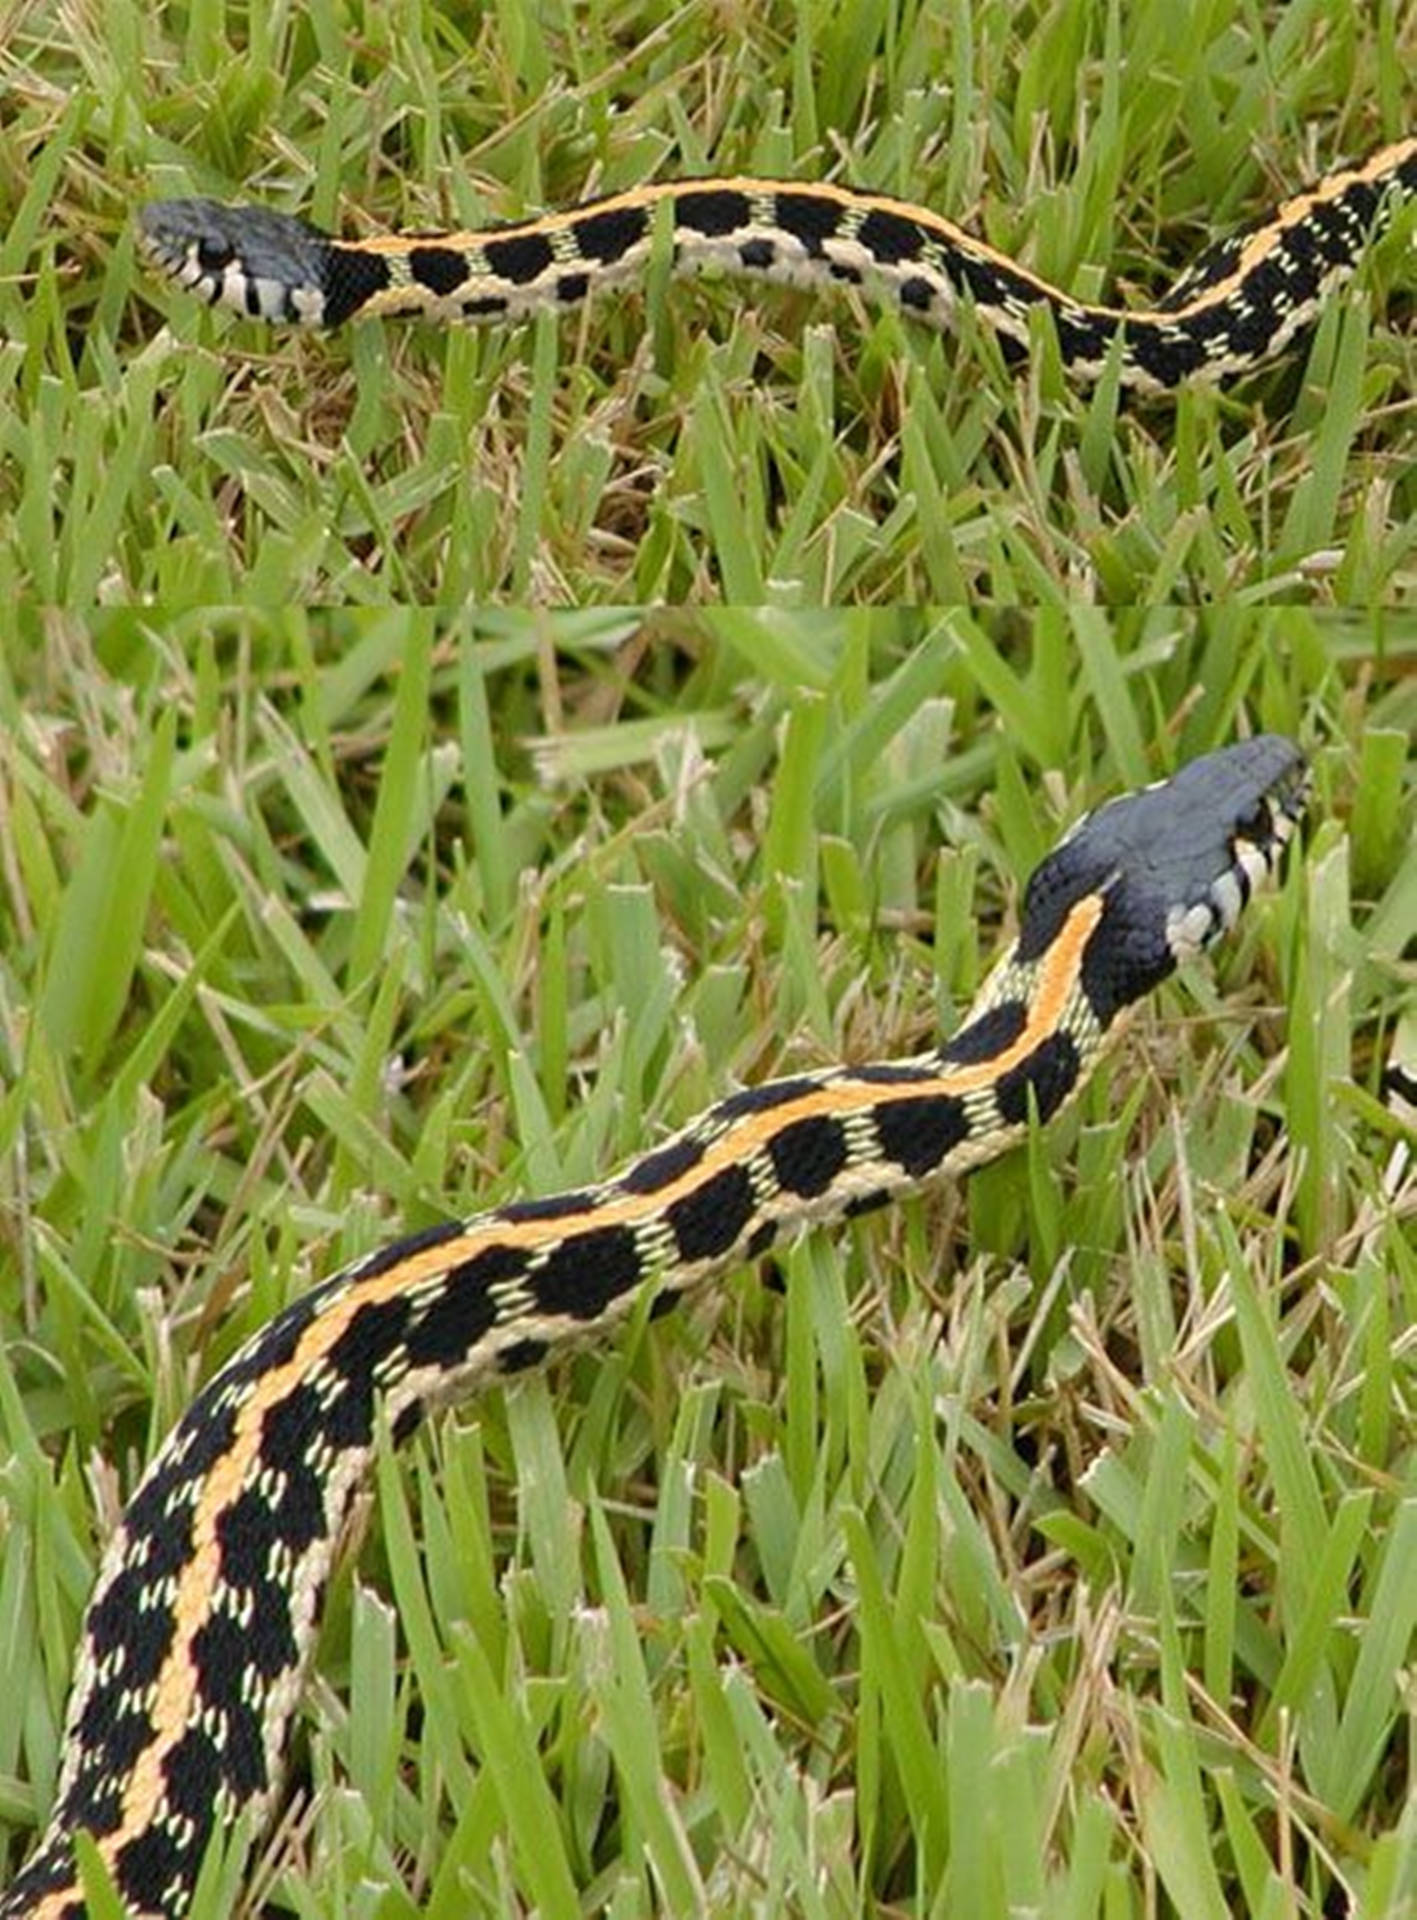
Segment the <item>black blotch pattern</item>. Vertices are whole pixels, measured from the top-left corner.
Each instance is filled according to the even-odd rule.
[[[584,214],[577,217],[573,229],[577,246],[583,256],[609,264],[617,261],[642,238],[648,228],[650,215],[646,207],[621,206]]]
[[[964,1103],[955,1097],[942,1095],[913,1100],[887,1101],[876,1107],[873,1115],[882,1152],[910,1176],[920,1178],[939,1167],[945,1157],[968,1137],[969,1128]]]
[[[860,286],[863,282],[863,273],[856,267],[842,262],[832,261],[829,269],[832,278],[845,283]]]
[[[311,1437],[323,1428],[322,1412],[318,1396],[313,1386],[297,1385],[266,1413],[262,1424],[259,1457],[262,1465],[271,1467],[284,1477],[276,1510],[280,1534],[294,1555],[303,1552],[325,1529],[324,1503],[319,1477],[306,1460]]]
[[[161,1910],[161,1899],[167,1892],[174,1877],[180,1876],[184,1869],[184,1854],[164,1827],[153,1825],[138,1834],[118,1851],[115,1862],[115,1875],[119,1890],[128,1904],[144,1911]],[[198,1847],[202,1845],[210,1828],[211,1811],[209,1807],[206,1822],[197,1837]]]
[[[988,1010],[963,1028],[941,1047],[940,1056],[942,1062],[952,1065],[971,1065],[992,1060],[1019,1038],[1026,1024],[1026,1009],[1021,1001],[1006,1001]]]
[[[271,1548],[284,1537],[278,1516],[262,1492],[249,1486],[242,1490],[216,1518],[215,1527],[224,1580],[238,1591],[259,1593],[268,1581]]]
[[[772,240],[762,237],[756,237],[740,244],[739,251],[740,259],[744,267],[750,269],[767,269],[773,265],[776,255],[776,249]]]
[[[221,1697],[230,1676],[242,1672],[247,1666],[247,1646],[254,1636],[250,1630],[224,1610],[210,1613],[193,1636],[191,1650],[194,1663],[203,1682],[203,1691],[210,1697]],[[262,1632],[259,1636],[262,1659],[258,1669],[263,1679],[269,1680],[287,1669],[294,1657],[294,1642],[287,1636]],[[277,1662],[268,1657],[274,1639],[286,1637],[291,1657]]]
[[[1069,1034],[1060,1031],[1047,1036],[1026,1059],[1000,1076],[996,1086],[996,1099],[1002,1119],[1010,1125],[1022,1122],[1028,1117],[1028,1092],[1032,1088],[1040,1120],[1047,1120],[1058,1110],[1076,1085],[1079,1071],[1079,1058],[1076,1044]]]
[[[775,196],[774,211],[777,224],[795,237],[811,257],[821,257],[824,243],[836,235],[840,225],[840,211],[832,201],[806,194],[783,191]]]
[[[268,1783],[261,1739],[261,1719],[257,1708],[243,1700],[227,1704],[223,1714],[221,1746],[205,1727],[190,1726],[168,1754],[163,1769],[172,1805],[197,1823],[211,1819],[213,1795],[222,1781],[242,1801],[265,1789]]]
[[[950,258],[952,275],[958,287],[977,303],[989,307],[999,305],[1001,297],[1015,290],[1008,277],[995,262],[965,253],[951,253]],[[1030,305],[1038,299],[1038,290],[1029,286],[1023,291]]]
[[[652,1300],[649,1311],[650,1320],[655,1320],[665,1317],[678,1306],[681,1295],[680,1290],[667,1286],[657,1293]]]
[[[1204,365],[1207,359],[1205,341],[1211,320],[1207,315],[1203,321],[1191,321],[1184,336],[1178,340],[1165,337],[1159,328],[1142,323],[1133,323],[1128,329],[1128,347],[1131,360],[1164,385],[1174,385]],[[1231,321],[1218,322],[1221,331],[1230,336],[1232,330]]]
[[[894,1196],[887,1188],[870,1193],[857,1196],[849,1200],[845,1208],[845,1217],[856,1218],[879,1210],[889,1204]]]
[[[581,1215],[594,1204],[593,1196],[585,1190],[574,1190],[557,1194],[514,1202],[497,1210],[496,1218],[504,1222],[515,1223],[549,1221]]]
[[[793,1101],[813,1089],[816,1084],[810,1077],[803,1076],[767,1082],[729,1095],[714,1109],[714,1117],[723,1120],[734,1120],[747,1115],[769,1111]]]
[[[340,1452],[368,1447],[372,1440],[374,1420],[374,1382],[368,1374],[356,1373],[348,1375],[339,1391],[326,1400],[322,1432],[327,1445]]]
[[[287,1472],[302,1460],[311,1440],[321,1430],[323,1419],[320,1397],[313,1384],[306,1380],[289,1385],[266,1409],[261,1420],[258,1458],[278,1471]]]
[[[159,1536],[167,1523],[165,1511],[168,1495],[196,1477],[202,1476],[230,1450],[238,1411],[232,1403],[216,1408],[226,1377],[219,1373],[201,1392],[180,1422],[129,1509],[128,1522],[132,1530],[148,1530]],[[155,1542],[160,1552],[164,1544],[160,1538]]]
[[[168,1609],[143,1604],[152,1577],[147,1568],[127,1567],[117,1574],[90,1615],[87,1630],[97,1659],[101,1661],[120,1644],[125,1650],[124,1669],[117,1683],[118,1689],[145,1686],[156,1678],[171,1647],[173,1625]],[[107,1713],[111,1688],[102,1684],[95,1687],[86,1710],[100,1717]],[[190,1527],[172,1529],[183,1537],[183,1563],[191,1552]]]
[[[559,301],[568,305],[585,299],[589,292],[589,276],[585,271],[570,273],[565,273],[559,276],[556,283],[556,294]]]
[[[1347,263],[1357,236],[1369,225],[1377,200],[1370,190],[1360,197],[1353,189],[1342,201],[1312,202],[1304,224],[1290,229],[1285,238],[1283,252],[1291,259],[1306,259],[1332,265]],[[1260,265],[1267,266],[1279,256],[1272,255]]]
[[[827,1115],[808,1116],[785,1127],[769,1142],[769,1154],[778,1179],[785,1190],[804,1197],[814,1197],[824,1192],[846,1163],[848,1152],[846,1133],[840,1122]]]
[[[151,1739],[152,1725],[148,1713],[140,1708],[127,1708],[99,1693],[90,1698],[80,1722],[79,1735],[85,1746],[102,1755],[102,1771],[118,1783]],[[132,1684],[126,1667],[118,1686],[125,1691]]]
[[[687,1262],[720,1256],[729,1252],[747,1225],[754,1207],[751,1179],[744,1166],[729,1166],[672,1204],[666,1213],[681,1258]]]
[[[191,1549],[191,1494],[185,1464],[164,1456],[154,1470],[154,1476],[140,1488],[123,1522],[132,1543],[144,1542],[144,1559],[141,1571],[125,1568],[107,1591],[112,1595],[130,1575],[142,1584],[179,1571],[187,1562]],[[181,1490],[186,1496],[171,1513],[167,1509],[167,1496]]]
[[[1106,357],[1117,328],[1117,322],[1111,319],[1054,305],[1054,324],[1064,364],[1086,363],[1095,364],[1102,362]]]
[[[544,1340],[533,1338],[525,1338],[510,1345],[499,1354],[498,1363],[500,1371],[507,1374],[528,1370],[541,1364],[549,1350],[549,1343]]]
[[[286,1541],[286,1534],[279,1509],[272,1509],[254,1488],[244,1489],[218,1519],[216,1528],[224,1577],[237,1593],[251,1594],[254,1615],[253,1625],[246,1638],[244,1658],[266,1682],[273,1679],[293,1665],[297,1653],[287,1609],[269,1606],[272,1550]]]
[[[465,1230],[462,1222],[454,1220],[438,1223],[403,1237],[376,1251],[358,1264],[356,1270],[361,1280],[372,1279],[400,1265],[410,1257],[436,1247],[460,1236]],[[297,1308],[312,1296],[304,1296],[301,1302],[294,1303]],[[296,1311],[293,1306],[288,1313]]]
[[[868,213],[859,228],[857,237],[879,263],[892,264],[919,258],[925,238],[916,222],[900,213],[877,209]]]
[[[431,245],[413,246],[408,255],[409,269],[412,277],[419,285],[439,296],[446,296],[454,292],[468,277],[468,266],[463,256],[454,249]]]
[[[468,319],[493,318],[505,314],[509,309],[509,302],[505,297],[497,295],[472,296],[461,301],[460,310],[463,316]]]
[[[332,243],[325,256],[324,293],[324,321],[327,326],[339,325],[375,294],[386,289],[390,283],[389,265],[382,255]]]
[[[529,232],[503,238],[490,239],[484,243],[484,253],[489,271],[520,286],[536,279],[552,265],[554,258],[552,244],[544,234]]]
[[[711,189],[700,191],[692,190],[676,194],[674,204],[676,223],[709,237],[722,236],[733,232],[747,224],[750,218],[750,205],[746,196],[733,190]]]
[[[936,289],[928,279],[913,275],[899,283],[898,296],[901,305],[915,311],[928,311],[934,301]]]
[[[642,1276],[633,1231],[622,1225],[611,1225],[573,1234],[550,1254],[543,1265],[528,1275],[527,1284],[540,1310],[586,1320],[596,1318],[610,1302],[634,1287]]]
[[[171,1624],[165,1609],[144,1605],[144,1596],[154,1584],[181,1570],[190,1558],[192,1546],[190,1501],[171,1514],[164,1511],[168,1492],[186,1483],[186,1468],[168,1461],[159,1464],[152,1479],[137,1494],[125,1522],[131,1556],[143,1549],[142,1565],[133,1558],[114,1577],[90,1615],[89,1630],[97,1658],[101,1660],[117,1646],[125,1646],[127,1661],[123,1684],[141,1684],[155,1676],[170,1646]]]
[[[342,1332],[327,1350],[324,1361],[338,1373],[353,1378],[366,1378],[402,1344],[413,1308],[407,1296],[397,1295],[381,1300],[366,1300],[355,1309]]]
[[[778,1237],[779,1223],[770,1219],[760,1224],[752,1233],[745,1248],[745,1256],[751,1260],[758,1259],[769,1251],[774,1245]]]
[[[199,1727],[189,1726],[164,1760],[163,1773],[169,1799],[175,1811],[190,1818],[197,1827],[197,1849],[203,1848],[212,1823],[214,1797],[220,1786],[224,1769],[209,1735]]]
[[[444,1286],[417,1314],[407,1329],[404,1344],[411,1367],[431,1365],[443,1367],[457,1365],[494,1324],[499,1314],[490,1287],[515,1279],[525,1272],[528,1257],[522,1250],[493,1243],[450,1271]]]
[[[702,1159],[705,1149],[703,1141],[693,1136],[682,1136],[646,1154],[623,1174],[618,1183],[621,1191],[633,1193],[654,1193],[673,1183],[694,1167]]]
[[[216,1398],[222,1390],[233,1385],[244,1386],[286,1363],[293,1356],[301,1336],[316,1316],[329,1293],[345,1281],[342,1273],[301,1295],[252,1336],[211,1381],[194,1407],[202,1401]],[[388,1248],[374,1256],[377,1271],[390,1264]],[[401,1254],[407,1245],[405,1241],[397,1250]]]
[[[72,1831],[81,1827],[97,1835],[107,1834],[119,1826],[122,1816],[122,1778],[108,1766],[107,1748],[93,1749],[90,1762],[82,1766],[53,1816],[56,1823],[62,1823],[65,1849],[70,1850]],[[144,1717],[140,1722],[145,1736],[150,1731]],[[26,1875],[39,1864],[35,1859],[26,1869]],[[13,1883],[7,1890],[13,1897],[18,1889]]]

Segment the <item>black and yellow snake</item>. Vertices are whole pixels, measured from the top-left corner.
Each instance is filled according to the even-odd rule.
[[[848,1216],[993,1159],[1072,1099],[1138,999],[1234,924],[1253,889],[1277,864],[1307,801],[1306,761],[1289,740],[1264,735],[1194,760],[1167,781],[1113,801],[1079,822],[1030,877],[1015,938],[954,1036],[925,1056],[800,1074],[735,1092],[604,1183],[460,1219],[396,1242],[312,1289],[259,1331],[207,1384],[158,1450],[107,1548],[82,1631],[57,1797],[36,1852],[0,1899],[3,1920],[56,1920],[86,1911],[76,1876],[73,1836],[86,1829],[132,1910],[170,1916],[185,1913],[210,1838],[244,1813],[257,1826],[280,1795],[289,1738],[338,1544],[371,1462],[381,1419],[401,1442],[432,1408],[618,1324],[652,1288],[656,1311],[807,1222]]]
[[[684,273],[710,269],[799,284],[850,284],[895,301],[910,316],[942,327],[963,301],[995,327],[1010,354],[1027,350],[1038,310],[1050,314],[1063,366],[1078,379],[1098,377],[1115,350],[1122,383],[1143,391],[1166,391],[1189,379],[1238,377],[1281,352],[1313,321],[1326,294],[1353,271],[1400,194],[1417,192],[1417,139],[1408,137],[1331,173],[1257,223],[1212,245],[1151,309],[1131,309],[1077,300],[930,209],[846,186],[731,176],[650,184],[567,210],[488,230],[339,240],[286,213],[197,199],[150,203],[139,215],[139,245],[156,270],[206,301],[270,321],[328,328],[363,315],[416,315],[441,323],[514,319],[544,307],[570,309],[600,289],[643,278],[657,257]]]

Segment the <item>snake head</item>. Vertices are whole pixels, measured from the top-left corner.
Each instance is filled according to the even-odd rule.
[[[250,317],[313,326],[325,325],[328,265],[331,251],[328,236],[296,217],[257,206],[225,206],[202,198],[149,203],[138,214],[138,244],[147,261],[160,273],[212,305],[222,304]]]
[[[1025,891],[1016,958],[1027,963],[1046,953],[1078,904],[1094,896],[1102,900],[1101,914],[1088,939],[1081,966],[1088,999],[1104,1029],[1117,1013],[1232,928],[1255,886],[1275,870],[1306,806],[1310,783],[1307,763],[1295,744],[1280,736],[1262,735],[1197,758],[1166,781],[1114,800],[1081,819],[1034,872]]]

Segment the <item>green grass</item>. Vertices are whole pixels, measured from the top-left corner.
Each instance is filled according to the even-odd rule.
[[[1178,26],[1172,0],[919,7],[908,0],[748,12],[504,6],[466,18],[424,5],[361,8],[357,30],[332,9],[147,8],[116,0],[92,20],[23,8],[9,36],[0,189],[0,593],[66,604],[548,603],[1009,603],[1299,602],[1371,607],[1417,588],[1413,336],[1402,324],[1417,214],[1410,210],[1291,360],[1225,396],[1201,390],[1119,412],[1113,391],[1070,391],[1047,338],[1029,375],[1011,374],[983,327],[942,339],[851,300],[702,284],[611,296],[577,319],[476,333],[365,324],[328,339],[279,335],[204,310],[143,278],[134,256],[132,211],[143,199],[190,192],[255,198],[355,234],[511,218],[652,179],[718,169],[844,179],[933,204],[1078,293],[1147,301],[1214,237],[1262,213],[1327,165],[1410,131],[1417,20],[1410,7],[1214,0]]]
[[[300,1796],[279,1832],[211,1861],[200,1913],[230,1913],[238,1886],[294,1915],[762,1913],[1415,1914],[1411,1669],[1417,1644],[1416,1175],[1375,1090],[1391,1032],[1415,999],[1417,627],[1234,610],[1205,616],[511,615],[453,627],[425,614],[19,617],[0,666],[0,1634],[6,1653],[0,1815],[15,1862],[52,1796],[62,1707],[94,1558],[141,1466],[201,1380],[300,1288],[403,1228],[595,1176],[741,1081],[920,1048],[967,1004],[1033,861],[1080,809],[1253,726],[1301,736],[1318,774],[1304,855],[1214,959],[1162,993],[1068,1119],[972,1180],[734,1274],[694,1307],[439,1420],[405,1453],[380,1458],[363,1545],[336,1584],[300,1726]]]

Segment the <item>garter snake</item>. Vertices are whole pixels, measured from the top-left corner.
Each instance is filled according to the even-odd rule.
[[[211,1836],[243,1815],[257,1827],[279,1797],[290,1735],[339,1541],[374,1454],[379,1420],[402,1442],[432,1409],[623,1322],[650,1287],[656,1311],[807,1222],[845,1217],[993,1159],[1072,1099],[1137,1000],[1234,924],[1255,886],[1274,870],[1307,802],[1306,762],[1290,741],[1265,734],[1191,761],[1167,781],[1114,800],[1079,821],[1029,878],[1015,936],[954,1035],[923,1056],[795,1074],[732,1093],[602,1184],[500,1207],[402,1238],[314,1287],[261,1328],[202,1389],[156,1453],[106,1550],[82,1630],[57,1797],[37,1850],[0,1899],[3,1920],[56,1920],[86,1911],[74,1868],[74,1833],[87,1830],[129,1907],[144,1914],[183,1915]]]
[[[139,244],[155,271],[203,299],[267,321],[329,328],[361,316],[420,316],[437,323],[514,320],[544,307],[571,309],[601,289],[641,281],[661,245],[677,273],[709,269],[807,286],[851,283],[928,323],[945,326],[963,300],[996,329],[1011,356],[1028,350],[1037,310],[1050,313],[1064,369],[1081,380],[1099,376],[1119,335],[1121,381],[1142,391],[1166,391],[1191,378],[1233,379],[1282,352],[1315,318],[1328,291],[1351,275],[1400,194],[1417,192],[1417,138],[1407,138],[1333,171],[1251,226],[1213,243],[1151,308],[1124,308],[1076,299],[954,223],[922,206],[839,185],[732,176],[651,183],[567,210],[487,230],[337,239],[285,212],[197,199],[154,202],[138,215]]]

